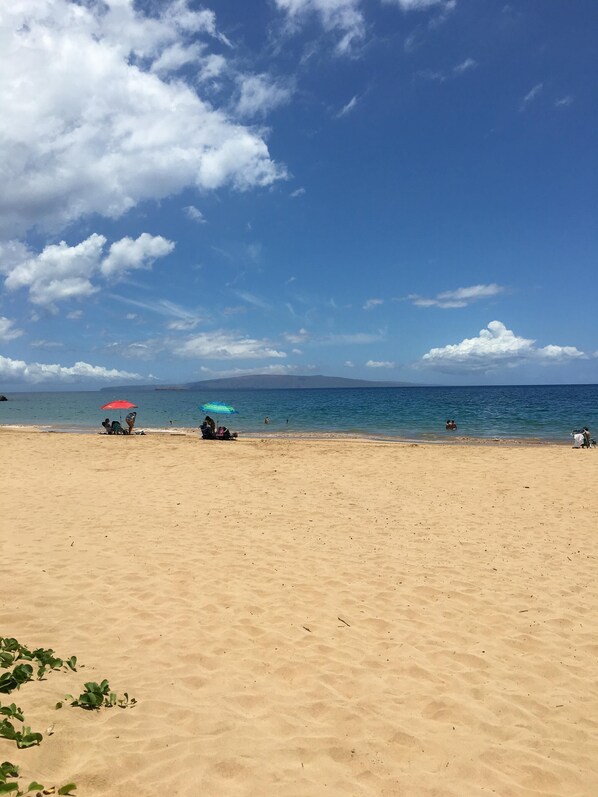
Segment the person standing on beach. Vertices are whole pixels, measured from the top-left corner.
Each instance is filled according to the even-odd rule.
[[[136,419],[137,412],[133,411],[128,413],[125,419],[128,427],[128,434],[130,435],[132,434]]]

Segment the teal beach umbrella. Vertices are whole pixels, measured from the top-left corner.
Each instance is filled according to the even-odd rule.
[[[226,415],[237,414],[237,410],[233,407],[229,405],[219,402],[209,402],[200,406],[201,410],[207,414],[212,413],[216,415]]]

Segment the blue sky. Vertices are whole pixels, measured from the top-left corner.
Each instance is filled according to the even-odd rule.
[[[88,389],[116,383],[172,383],[251,373],[319,374],[436,384],[566,383],[598,381],[596,254],[598,250],[596,103],[598,4],[593,0],[246,0],[134,2],[130,0],[14,0],[0,8],[0,175],[0,390]]]

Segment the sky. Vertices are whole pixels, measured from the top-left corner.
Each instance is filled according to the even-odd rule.
[[[13,0],[0,8],[0,391],[95,389],[113,384],[169,384],[248,374],[312,374],[445,385],[598,383],[597,295],[598,209],[597,3],[593,0],[218,0]]]

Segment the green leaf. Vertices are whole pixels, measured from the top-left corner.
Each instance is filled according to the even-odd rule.
[[[73,783],[71,783],[63,786],[57,791],[58,795],[68,795],[72,793],[72,791],[76,790],[77,786]]]
[[[19,687],[19,685],[12,673],[4,673],[0,678],[0,692],[8,693]]]
[[[32,679],[33,673],[33,669],[31,665],[27,664],[20,664],[15,667],[12,673],[13,678],[16,680],[19,685],[28,681]]]
[[[9,720],[3,720],[0,724],[0,738],[5,738],[11,740],[15,740],[17,733],[13,725]]]
[[[11,653],[3,651],[0,651],[0,666],[6,668],[12,665],[15,659]]]
[[[18,787],[17,783],[0,783],[0,794],[5,794],[18,791]]]
[[[0,766],[0,776],[4,781],[8,777],[18,777],[19,773],[19,768],[15,765],[10,762],[4,761]]]
[[[63,704],[64,703],[60,701],[55,704],[55,709],[57,710],[62,708]]]
[[[66,663],[70,668],[71,670],[76,671],[77,656],[73,656],[68,659]]]
[[[35,781],[32,781],[29,785],[27,789],[27,791],[32,791],[36,790],[41,791],[45,788],[44,785],[39,783]]]
[[[43,738],[42,734],[37,732],[30,732],[30,728],[24,728],[23,732],[20,739],[17,739],[17,747],[20,749],[25,749],[35,745],[39,745]]]

